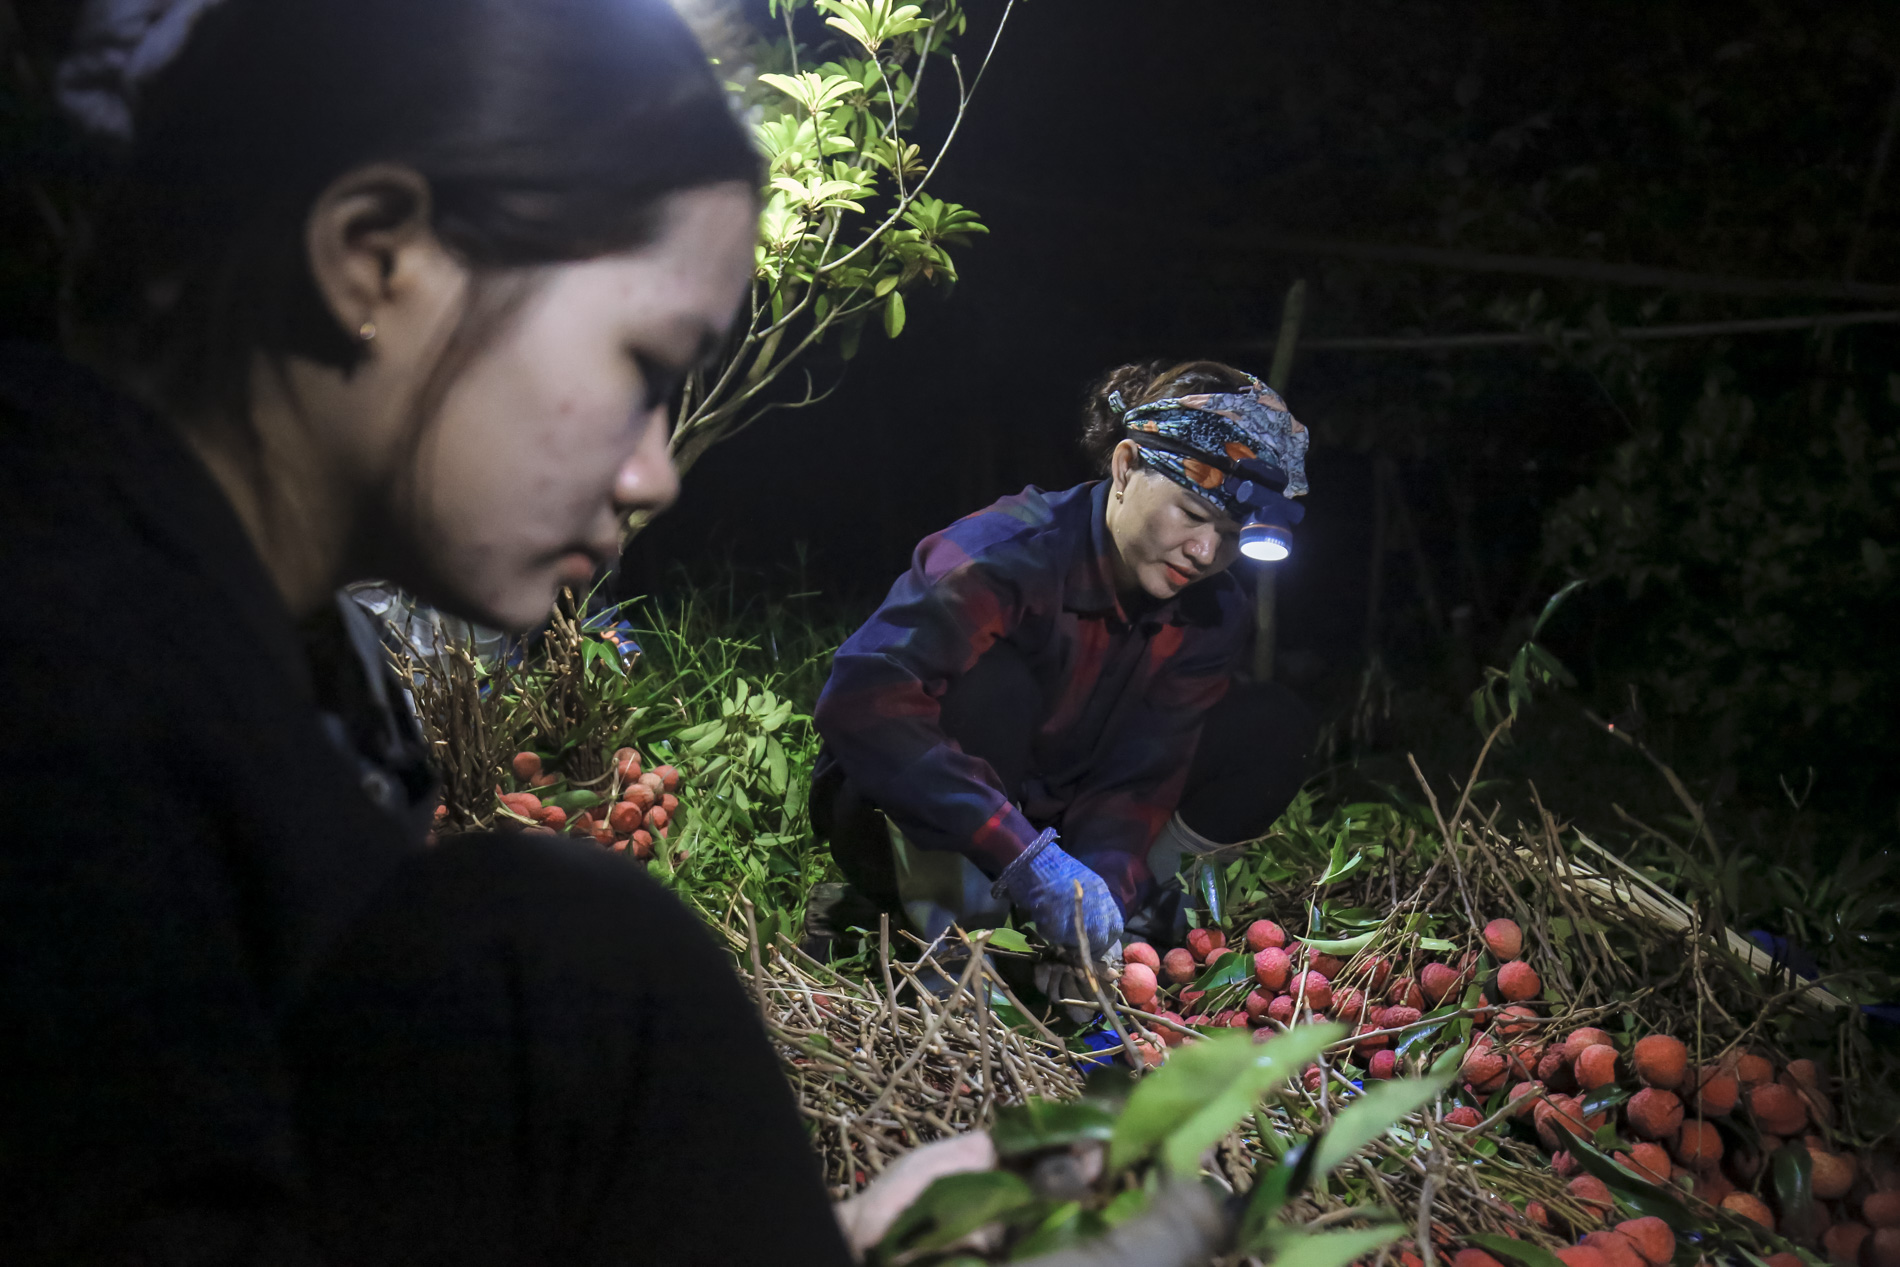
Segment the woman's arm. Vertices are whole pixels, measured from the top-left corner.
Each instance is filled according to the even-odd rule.
[[[840,647],[816,710],[816,724],[845,771],[919,848],[958,851],[995,876],[1027,847],[1038,834],[1010,800],[996,772],[984,761],[963,752],[942,730],[940,700],[947,686],[1001,639],[1017,632],[1025,620],[1035,563],[1026,553],[993,552],[975,559],[945,533],[926,539],[877,612]]]

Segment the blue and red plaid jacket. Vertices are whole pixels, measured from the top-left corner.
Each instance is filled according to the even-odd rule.
[[[926,538],[878,611],[840,647],[815,715],[827,748],[820,769],[838,766],[921,848],[959,851],[994,877],[1048,825],[1058,828],[1063,848],[1102,876],[1126,912],[1134,909],[1151,884],[1147,850],[1177,804],[1205,714],[1222,696],[1252,634],[1251,602],[1239,582],[1227,572],[1192,585],[1173,599],[1130,615],[1117,600],[1104,515],[1109,485],[1099,481],[1052,494],[1031,486]],[[1009,643],[1026,658],[1046,700],[1020,807],[1011,803],[991,766],[963,752],[941,729],[939,701],[948,686],[997,643]]]

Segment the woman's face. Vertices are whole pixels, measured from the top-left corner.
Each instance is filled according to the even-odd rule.
[[[733,184],[671,195],[657,238],[635,252],[550,267],[522,307],[456,377],[426,428],[410,469],[391,488],[381,521],[395,528],[379,563],[387,576],[446,610],[501,629],[524,630],[543,621],[562,585],[581,589],[616,556],[629,513],[663,511],[679,490],[669,451],[669,400],[680,377],[719,345],[750,281],[757,211],[751,193]]]
[[[1169,478],[1139,465],[1133,441],[1123,441],[1117,449],[1111,473],[1112,491],[1106,513],[1108,531],[1118,553],[1118,581],[1124,594],[1139,592],[1165,602],[1189,585],[1226,570],[1238,556],[1239,524]]]

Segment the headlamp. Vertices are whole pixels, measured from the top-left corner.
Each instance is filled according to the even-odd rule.
[[[1223,455],[1208,453],[1175,438],[1144,432],[1132,432],[1130,437],[1139,445],[1165,450],[1197,461],[1221,471],[1224,477],[1217,490],[1219,494],[1242,507],[1239,547],[1242,556],[1257,562],[1276,562],[1291,557],[1294,527],[1304,518],[1305,506],[1282,495],[1287,483],[1287,474],[1277,466],[1257,457],[1236,461]]]

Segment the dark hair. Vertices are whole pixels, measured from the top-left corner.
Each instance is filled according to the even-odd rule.
[[[1109,404],[1110,393],[1119,392],[1125,408],[1183,395],[1235,391],[1249,386],[1252,380],[1248,374],[1225,364],[1204,359],[1171,365],[1161,360],[1126,364],[1108,372],[1090,389],[1085,406],[1085,420],[1080,445],[1091,465],[1104,475],[1108,473],[1114,448],[1127,436],[1120,416]]]
[[[363,350],[324,305],[308,266],[305,238],[308,209],[329,184],[349,170],[378,161],[407,165],[430,184],[432,229],[476,274],[463,325],[497,326],[529,286],[483,287],[486,274],[637,248],[655,233],[658,201],[671,192],[731,180],[756,188],[760,165],[695,39],[662,0],[225,0],[201,17],[181,53],[140,91],[133,136],[92,218],[68,288],[67,322],[76,349],[165,408],[242,420],[253,354],[295,355],[347,370]],[[458,330],[445,361],[472,340]]]

